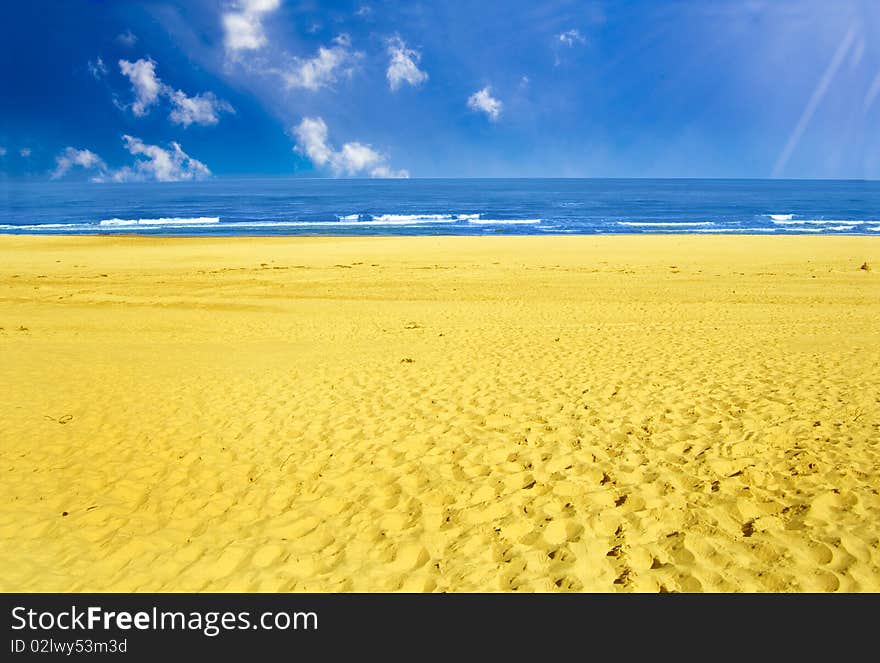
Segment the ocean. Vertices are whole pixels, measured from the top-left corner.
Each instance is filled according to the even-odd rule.
[[[104,184],[73,182],[0,181],[0,234],[283,235],[353,235],[618,234],[698,233],[707,234],[880,234],[880,181],[623,179],[480,179],[342,180],[287,178],[220,178],[199,182]]]

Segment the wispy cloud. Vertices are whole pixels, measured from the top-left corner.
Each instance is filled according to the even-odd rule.
[[[495,121],[500,117],[504,103],[491,95],[491,88],[487,86],[472,94],[467,101],[467,106],[472,110],[485,113],[491,121]]]
[[[204,179],[212,174],[204,163],[187,155],[177,142],[171,142],[168,149],[145,143],[141,139],[128,135],[123,135],[124,148],[136,158],[133,164],[113,170],[95,153],[87,149],[79,149],[69,146],[56,157],[56,167],[51,174],[51,179],[58,179],[65,176],[75,167],[80,167],[85,170],[98,171],[89,179],[99,183],[113,182],[117,183],[145,181],[172,182]]]
[[[163,96],[168,98],[173,107],[168,118],[174,123],[187,127],[192,124],[213,125],[218,123],[221,112],[233,113],[235,109],[228,103],[219,99],[211,92],[201,93],[191,97],[181,90],[177,90],[163,83],[156,73],[156,62],[150,59],[140,59],[135,62],[119,60],[120,71],[128,77],[135,95],[135,100],[130,107],[135,116],[144,116],[148,114],[152,106],[156,105]]]
[[[106,165],[98,155],[87,149],[77,149],[68,145],[63,152],[56,157],[56,167],[50,175],[51,179],[57,179],[65,175],[74,167],[81,167],[87,170],[96,168],[106,172]]]
[[[388,40],[387,51],[390,58],[386,74],[391,91],[396,91],[405,83],[416,87],[428,79],[428,74],[424,71],[419,69],[421,54],[414,49],[408,47],[400,36],[396,35]]]
[[[187,127],[192,124],[197,124],[206,126],[218,124],[221,112],[234,113],[234,109],[229,103],[219,99],[211,92],[201,93],[189,98],[182,90],[177,90],[170,93],[169,97],[173,106],[168,118],[174,123]]]
[[[334,38],[332,46],[319,48],[315,56],[311,58],[294,58],[295,63],[293,67],[285,71],[282,75],[288,87],[297,88],[303,88],[314,91],[333,84],[342,75],[350,75],[356,63],[364,54],[352,50],[350,39],[346,33]]]
[[[395,171],[388,165],[386,156],[378,152],[368,145],[357,142],[345,143],[340,150],[335,150],[329,142],[327,125],[321,117],[307,117],[291,130],[297,141],[294,150],[306,157],[317,167],[328,167],[335,176],[344,175],[359,175],[364,174],[374,177],[384,178],[393,177],[408,177],[408,172],[404,170]]]
[[[263,20],[266,15],[278,9],[280,5],[280,0],[238,0],[233,6],[231,10],[223,13],[221,18],[224,29],[224,44],[228,55],[234,56],[244,51],[257,50],[262,48],[268,42],[263,27]]]
[[[236,65],[250,79],[259,78],[271,85],[273,92],[277,91],[279,81],[285,88],[317,91],[331,87],[342,79],[351,77],[365,53],[353,49],[350,34],[340,33],[328,44],[319,46],[313,54],[292,54],[280,40],[268,49],[269,40],[264,29],[264,19],[281,5],[280,0],[238,0],[227,11],[220,13],[225,35],[226,65]],[[322,21],[305,22],[301,28],[312,35],[322,29]]]
[[[582,44],[586,43],[585,37],[576,29],[572,29],[557,35],[558,42],[566,46],[571,47],[578,43]]]
[[[89,72],[96,81],[107,74],[107,69],[100,55],[95,61],[89,60],[87,64]]]
[[[120,45],[131,48],[136,44],[138,40],[137,36],[132,33],[131,30],[126,30],[125,32],[117,35],[116,40]]]
[[[7,153],[7,149],[4,147],[0,146],[0,157],[4,157]]]
[[[208,177],[212,174],[206,165],[186,154],[177,142],[171,142],[168,149],[144,143],[141,139],[125,134],[123,140],[126,150],[137,158],[132,166],[126,166],[114,171],[108,172],[92,178],[96,182],[124,182],[151,181],[168,182],[198,180]]]
[[[136,116],[144,116],[148,114],[151,107],[157,103],[160,95],[163,91],[163,86],[155,71],[156,63],[151,59],[140,59],[134,62],[120,59],[118,63],[122,74],[129,79],[135,96],[135,100],[130,108]]]
[[[19,151],[19,155],[24,158],[27,158],[31,156],[32,152],[31,148],[25,147],[26,148],[21,148]]]

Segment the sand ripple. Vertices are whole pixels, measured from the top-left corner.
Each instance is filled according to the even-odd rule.
[[[631,238],[483,238],[187,240],[56,238],[3,238],[0,244],[0,461],[0,591],[880,591],[880,280],[860,263],[880,264],[880,244],[870,238]]]

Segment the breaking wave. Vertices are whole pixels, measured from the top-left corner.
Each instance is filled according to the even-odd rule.
[[[710,226],[715,225],[714,222],[634,222],[618,221],[617,225],[632,227],[655,227],[659,228],[668,227],[680,227],[684,228],[691,227]]]
[[[166,218],[121,219],[117,218],[100,220],[99,226],[177,226],[195,224],[199,225],[213,223],[219,223],[219,217],[170,217]]]

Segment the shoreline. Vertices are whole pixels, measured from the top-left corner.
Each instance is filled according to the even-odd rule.
[[[431,234],[423,233],[406,235],[402,234],[314,234],[300,233],[287,235],[279,234],[231,234],[227,235],[195,234],[99,233],[0,233],[0,239],[5,238],[26,237],[30,238],[77,237],[138,237],[158,239],[203,239],[207,238],[224,239],[244,238],[248,239],[351,238],[365,239],[376,238],[443,238],[478,238],[511,237],[517,238],[626,237],[766,237],[787,238],[810,237],[828,238],[867,237],[880,237],[880,232],[837,232],[833,234],[825,234],[821,232],[792,232],[788,234],[775,234],[771,232],[752,232],[716,231],[716,232],[608,233],[512,233],[498,232],[479,234]]]

